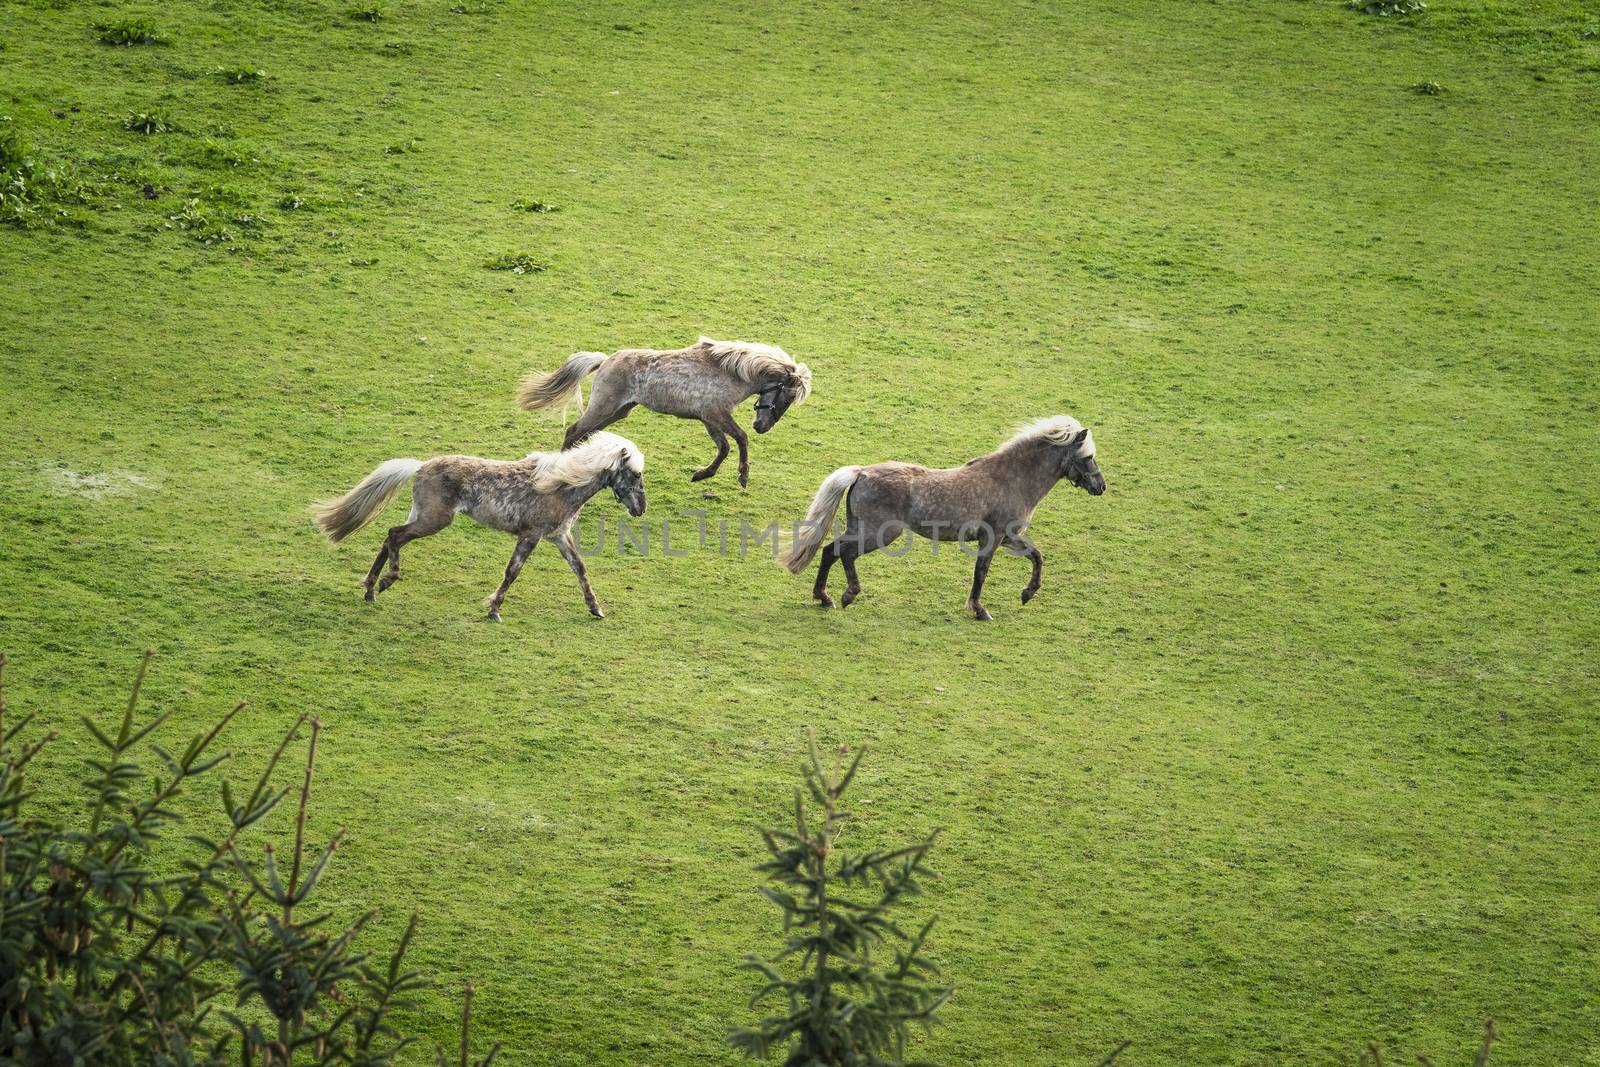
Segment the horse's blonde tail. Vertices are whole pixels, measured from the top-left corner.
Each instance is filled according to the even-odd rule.
[[[803,523],[780,561],[792,573],[798,573],[812,560],[831,527],[841,501],[855,483],[863,468],[859,466],[846,466],[835,471],[824,480],[814,498]]]
[[[411,480],[423,465],[422,461],[409,458],[398,458],[384,462],[346,494],[336,499],[316,502],[313,506],[315,521],[331,542],[337,543],[365,526],[392,498],[405,483]]]
[[[583,379],[595,371],[607,357],[603,352],[578,352],[571,356],[562,366],[552,373],[533,373],[523,380],[518,392],[518,405],[521,410],[531,411],[559,404],[564,408],[575,404],[581,414],[584,408],[581,386]]]

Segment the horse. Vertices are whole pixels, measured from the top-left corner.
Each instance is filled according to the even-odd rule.
[[[1062,477],[1095,497],[1105,492],[1105,479],[1095,460],[1095,445],[1090,432],[1071,416],[1055,416],[1028,424],[992,453],[950,469],[931,469],[898,461],[839,468],[823,481],[781,562],[793,573],[799,573],[812,559],[833,522],[841,499],[846,500],[845,530],[823,550],[812,596],[824,607],[835,606],[827,591],[827,578],[835,559],[842,564],[849,584],[841,602],[848,607],[861,593],[855,566],[858,557],[893,543],[907,530],[936,541],[977,542],[977,556],[967,607],[980,622],[992,619],[979,600],[995,549],[1001,546],[1032,561],[1032,577],[1020,594],[1025,605],[1041,587],[1042,554],[1022,533],[1039,502]]]
[[[609,486],[632,517],[642,515],[646,505],[643,478],[644,456],[634,443],[613,433],[596,433],[576,449],[555,453],[534,452],[517,461],[501,461],[456,455],[436,457],[426,462],[408,458],[387,460],[342,497],[313,505],[315,520],[331,542],[338,543],[368,524],[406,482],[414,480],[411,510],[406,523],[390,528],[363,585],[368,603],[399,579],[399,553],[405,544],[449,527],[458,511],[482,524],[517,536],[517,543],[499,587],[486,601],[490,621],[500,622],[499,608],[530,552],[541,538],[552,541],[577,578],[590,613],[596,618],[604,617],[572,538],[572,527],[587,500]],[[387,560],[389,569],[380,582],[378,576]]]
[[[731,414],[747,397],[756,396],[754,430],[761,435],[769,431],[792,405],[802,403],[811,392],[811,371],[776,346],[743,342],[718,342],[702,336],[696,344],[679,350],[624,349],[611,354],[579,351],[551,374],[534,373],[524,380],[517,395],[520,409],[531,411],[559,404],[577,406],[581,415],[565,432],[564,449],[626,416],[637,403],[657,412],[701,421],[718,449],[713,461],[693,474],[691,482],[712,477],[729,453],[728,436],[738,444],[740,486],[749,485],[748,438]],[[590,373],[595,374],[587,408],[583,403],[581,384]]]

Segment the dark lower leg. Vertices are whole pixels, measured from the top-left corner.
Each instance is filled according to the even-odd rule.
[[[857,559],[861,554],[858,548],[852,545],[847,545],[840,548],[840,560],[844,569],[847,580],[847,587],[841,602],[843,607],[847,607],[856,600],[861,591],[855,565]]]
[[[500,621],[499,609],[509,588],[519,574],[528,555],[537,543],[536,539],[520,539],[505,570],[503,581],[487,603],[489,618],[494,621]]]
[[[738,449],[739,459],[739,481],[742,486],[747,486],[749,478],[748,438],[744,431],[734,422],[730,416],[727,421],[726,431],[733,437]]]
[[[973,580],[968,602],[968,606],[979,621],[989,621],[991,617],[981,604],[980,596],[995,550],[993,545],[981,547],[975,566]]]
[[[813,597],[825,607],[835,607],[834,601],[828,594],[826,589],[829,573],[837,556],[837,541],[826,546],[821,555],[817,575],[813,589]]]
[[[399,559],[399,547],[392,547],[389,554],[389,564],[387,572],[380,581],[378,587],[379,592],[385,591],[400,578]]]
[[[1030,543],[1023,542],[1020,546],[1032,563],[1032,574],[1029,581],[1022,591],[1021,596],[1021,602],[1027,604],[1038,591],[1040,587],[1042,575],[1042,556],[1037,549]]]
[[[597,618],[603,618],[604,614],[589,584],[582,558],[577,552],[569,534],[565,537],[556,541],[557,547],[578,579],[586,603],[592,615]]]
[[[710,422],[704,422],[705,428],[717,447],[717,454],[710,464],[694,473],[691,480],[698,481],[713,476],[717,471],[729,453],[729,446],[727,438],[721,430]]]
[[[390,553],[390,538],[386,537],[385,541],[378,553],[363,584],[365,592],[364,600],[372,603],[375,599],[374,587],[380,572]]]

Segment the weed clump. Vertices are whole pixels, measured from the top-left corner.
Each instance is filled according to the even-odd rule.
[[[166,227],[185,233],[195,241],[208,246],[232,243],[235,239],[235,233],[222,224],[215,222],[202,210],[198,199],[188,199],[178,213],[168,216]]]
[[[1395,16],[1409,16],[1426,10],[1428,6],[1424,0],[1348,0],[1347,7],[1360,13],[1382,17]]]
[[[555,205],[535,199],[521,198],[512,202],[510,206],[513,210],[531,213],[550,213],[559,210]]]
[[[372,3],[347,10],[346,14],[350,20],[355,21],[376,22],[382,20],[385,16],[385,5],[381,3]]]
[[[1444,91],[1443,87],[1436,81],[1421,81],[1410,86],[1410,91],[1419,95],[1434,96],[1438,96],[1443,95]]]
[[[95,190],[93,186],[79,177],[74,169],[66,166],[43,166],[36,160],[33,146],[7,116],[0,116],[0,222],[26,227],[51,226],[60,223],[82,226],[86,220],[59,205],[66,203],[87,203]]]
[[[215,73],[222,81],[228,84],[245,84],[258,82],[265,78],[265,71],[245,66],[219,67]]]
[[[158,113],[141,111],[129,113],[121,122],[123,129],[143,135],[150,135],[175,131],[176,125]]]
[[[543,272],[549,269],[549,265],[538,262],[528,255],[524,254],[508,254],[497,256],[485,261],[483,265],[487,269],[497,271],[506,271],[518,275],[522,275]]]
[[[146,18],[129,18],[95,25],[99,41],[104,44],[115,46],[151,45],[167,43],[167,39],[160,35],[153,21]]]

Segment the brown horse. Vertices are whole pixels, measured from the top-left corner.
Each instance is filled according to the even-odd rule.
[[[1038,503],[1062,477],[1097,497],[1105,491],[1105,480],[1095,460],[1095,446],[1089,431],[1069,416],[1057,416],[1027,425],[997,450],[954,469],[933,469],[897,462],[839,468],[824,481],[782,562],[795,574],[808,564],[832,526],[841,498],[846,502],[845,530],[823,550],[812,596],[825,607],[834,606],[826,587],[829,572],[836,558],[843,566],[848,583],[842,602],[847,607],[861,594],[854,561],[861,556],[892,543],[907,531],[938,541],[977,542],[974,576],[967,605],[979,621],[991,619],[979,599],[994,553],[1000,545],[1032,560],[1032,577],[1020,594],[1025,605],[1039,589],[1043,562],[1039,551],[1022,533]]]
[[[576,405],[583,414],[565,433],[564,448],[625,417],[637,403],[657,412],[701,421],[718,448],[714,460],[691,477],[693,482],[714,476],[728,454],[730,435],[739,447],[739,484],[748,485],[748,438],[732,417],[733,410],[749,396],[757,396],[754,430],[763,435],[775,425],[791,405],[803,402],[811,390],[811,371],[775,346],[742,342],[719,342],[703,337],[694,345],[680,350],[623,349],[610,356],[596,352],[577,352],[553,373],[532,375],[523,382],[518,399],[520,408],[530,411],[555,405]],[[581,385],[584,378],[597,371],[586,410],[583,406]]]
[[[426,461],[396,458],[382,464],[343,497],[314,505],[315,521],[335,544],[365,526],[407,481],[414,479],[411,511],[406,523],[391,528],[363,584],[367,602],[399,579],[399,552],[406,543],[441,531],[462,511],[483,525],[515,535],[518,541],[500,586],[486,601],[490,620],[500,621],[499,608],[530,552],[541,538],[551,540],[577,577],[589,610],[597,618],[603,617],[570,531],[586,501],[608,486],[633,517],[644,513],[643,455],[634,443],[612,433],[597,433],[576,449],[559,453],[532,453],[520,461],[496,461],[463,456],[445,456]],[[380,582],[377,578],[387,560],[390,567]]]

